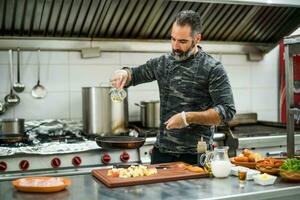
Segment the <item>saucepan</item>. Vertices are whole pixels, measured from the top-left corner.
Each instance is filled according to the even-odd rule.
[[[16,118],[14,119],[1,119],[0,122],[0,131],[1,135],[24,135],[25,130],[24,125],[24,119]]]
[[[39,127],[44,124],[47,124],[47,122],[40,123],[39,125],[32,127],[29,129],[25,130],[25,119],[19,118],[9,118],[7,119],[0,119],[0,143],[12,143],[23,142],[27,140],[28,138],[27,132]]]
[[[25,135],[24,121],[26,120],[17,118],[15,119],[0,119],[0,143],[16,143],[25,140],[26,134]]]
[[[149,101],[141,101],[140,104],[136,103],[135,104],[135,105],[140,107],[141,108],[140,111],[141,120],[143,127],[150,128],[159,128],[160,126],[160,102],[156,100],[153,100]]]
[[[145,143],[145,139],[147,138],[134,137],[126,136],[103,136],[99,137],[98,137],[95,139],[97,144],[104,149],[134,149],[139,148]]]

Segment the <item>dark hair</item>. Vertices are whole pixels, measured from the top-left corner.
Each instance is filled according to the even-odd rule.
[[[200,14],[192,10],[185,10],[180,12],[177,15],[174,23],[175,23],[180,26],[183,26],[188,25],[191,27],[192,31],[192,35],[194,35],[198,33],[201,34],[202,32],[202,26]]]

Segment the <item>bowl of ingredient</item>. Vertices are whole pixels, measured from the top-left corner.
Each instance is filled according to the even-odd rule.
[[[239,166],[241,166],[246,167],[251,169],[255,169],[256,163],[257,161],[262,159],[262,157],[259,153],[255,153],[248,149],[245,149],[241,152],[243,153],[239,155],[230,159],[232,164]]]
[[[275,176],[273,176],[265,173],[263,174],[254,175],[253,178],[255,183],[261,185],[270,185],[274,184],[275,181],[277,177]]]
[[[300,182],[300,160],[298,159],[292,158],[294,159],[287,159],[280,168],[280,176],[281,176],[283,181],[290,182]]]
[[[280,168],[280,166],[285,162],[282,160],[276,159],[269,157],[262,160],[258,161],[257,161],[256,165],[256,169],[262,172],[263,173],[267,173],[272,175],[276,175],[279,174]]]

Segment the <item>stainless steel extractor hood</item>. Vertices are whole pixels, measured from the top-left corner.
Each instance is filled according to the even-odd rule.
[[[83,38],[138,39],[165,40],[169,39],[170,29],[173,21],[177,13],[182,10],[189,9],[195,10],[201,14],[203,20],[204,30],[203,37],[207,41],[239,42],[277,44],[283,37],[288,35],[298,28],[300,24],[300,2],[293,0],[248,0],[244,1],[240,0],[206,0],[202,1],[192,0],[0,0],[0,33],[1,37],[21,37],[65,38]]]

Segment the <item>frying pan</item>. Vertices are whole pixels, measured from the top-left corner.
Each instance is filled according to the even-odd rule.
[[[128,136],[100,136],[102,137],[97,137],[95,140],[98,145],[104,149],[133,149],[140,148],[145,142],[145,138],[132,137]]]

